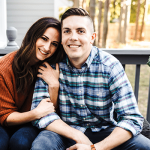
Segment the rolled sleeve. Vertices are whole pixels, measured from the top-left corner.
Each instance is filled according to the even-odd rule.
[[[48,90],[48,86],[46,82],[40,78],[38,78],[35,84],[34,92],[32,101],[31,110],[35,109],[41,101],[42,99],[46,98],[50,98]],[[52,113],[51,113],[47,115],[46,116],[41,118],[37,120],[32,121],[32,124],[38,128],[41,129],[47,127],[49,124],[58,119],[60,119],[60,117],[54,112]]]
[[[118,126],[127,130],[131,132],[134,136],[140,133],[142,129],[144,119],[140,112],[139,111],[135,96],[134,95],[131,85],[125,73],[123,68],[119,62],[116,62],[115,67],[114,66],[110,76],[110,90],[113,96],[112,95],[112,100],[115,105],[115,111],[117,114],[117,126]]]

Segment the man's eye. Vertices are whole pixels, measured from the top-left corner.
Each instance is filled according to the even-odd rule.
[[[47,38],[43,37],[40,37],[45,41],[47,41]]]
[[[64,33],[69,33],[69,30],[65,30]]]
[[[77,31],[80,33],[84,33],[84,31],[82,30]]]

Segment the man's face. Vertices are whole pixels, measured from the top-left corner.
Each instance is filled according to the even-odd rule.
[[[70,16],[63,20],[62,25],[62,44],[67,55],[68,55],[69,59],[74,66],[78,68],[80,68],[84,62],[85,62],[89,55],[96,35],[94,34],[96,33],[92,33],[91,25],[88,25],[91,23],[87,17],[81,16]],[[78,65],[79,67],[75,66]]]

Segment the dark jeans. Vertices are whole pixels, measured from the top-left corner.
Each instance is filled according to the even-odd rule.
[[[0,124],[0,150],[30,150],[31,146],[31,145],[33,141],[36,137],[38,134],[40,130],[39,130],[35,127],[31,126],[33,125],[29,123],[24,125],[19,126],[7,127],[2,127]]]
[[[70,147],[71,145],[75,144],[75,141],[65,138],[61,136],[56,133],[50,131],[44,130],[45,131],[41,131],[32,144],[32,146],[31,150],[66,150],[66,148]],[[126,142],[119,146],[113,149],[114,150],[150,150],[150,140],[141,134],[138,135],[132,138]],[[113,131],[115,127],[110,127],[106,129],[99,132],[92,132],[91,129],[87,129],[85,133],[85,134],[91,141],[91,142],[95,144],[95,143],[99,142],[105,138]]]

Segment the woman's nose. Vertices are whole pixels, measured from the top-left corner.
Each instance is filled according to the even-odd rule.
[[[51,42],[47,42],[46,44],[45,42],[44,49],[48,51],[50,48],[50,46]]]

